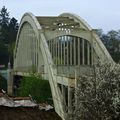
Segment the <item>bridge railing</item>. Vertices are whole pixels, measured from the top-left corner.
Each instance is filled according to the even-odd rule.
[[[88,65],[90,66],[86,65],[76,66],[72,65],[66,66],[68,65],[64,66],[66,65],[54,65],[55,70],[56,68],[56,73],[58,76],[62,76],[70,78],[75,78],[75,76],[78,77],[82,75],[92,75],[93,71],[93,66]]]

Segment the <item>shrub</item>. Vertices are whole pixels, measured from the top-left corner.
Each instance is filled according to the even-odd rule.
[[[21,79],[21,82],[19,90],[19,95],[22,96],[26,96],[31,95],[35,101],[36,100],[38,102],[50,102],[49,99],[50,98],[52,98],[51,93],[49,82],[50,81],[44,80],[39,76],[40,77],[33,75],[29,76],[31,77],[23,77],[25,78]]]
[[[78,105],[76,110],[75,111],[75,120],[118,120],[120,117],[120,65],[116,64],[110,64],[100,65],[101,64],[97,65],[94,68],[93,76],[83,76],[79,78],[78,82],[78,86],[76,90],[77,92],[77,101],[78,101],[77,105]]]
[[[0,75],[0,93],[2,89],[6,91],[7,91],[7,80]]]

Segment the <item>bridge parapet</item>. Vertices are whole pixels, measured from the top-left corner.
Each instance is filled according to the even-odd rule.
[[[66,66],[62,65],[64,66],[55,66],[56,70],[57,70],[57,74],[58,76],[62,76],[70,78],[73,78],[78,77],[82,75],[87,75],[88,76],[93,75],[93,66],[82,65],[80,66]]]

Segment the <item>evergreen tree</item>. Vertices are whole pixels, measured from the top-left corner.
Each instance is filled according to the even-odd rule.
[[[100,31],[98,28],[97,32],[98,36],[99,36],[106,47],[108,51],[111,55],[114,61],[116,62],[120,62],[120,30],[117,31],[113,30],[110,31],[106,34],[103,33],[101,29]]]
[[[9,35],[10,43],[15,42],[16,37],[18,29],[18,25],[17,20],[13,17],[14,18],[10,19],[9,28]]]
[[[8,29],[10,17],[9,16],[9,12],[7,12],[7,9],[5,7],[4,5],[0,12],[0,24],[1,28],[0,32],[1,32],[0,38],[0,42],[6,44],[8,44],[9,39],[8,38]]]
[[[15,46],[15,42],[18,29],[18,25],[17,21],[14,17],[11,19],[10,20],[8,32],[9,42],[9,50],[8,48],[9,52],[9,56],[10,54],[9,58],[10,56],[10,61],[12,65],[13,63],[13,51]]]
[[[0,64],[6,64],[6,66],[9,60],[8,61],[9,57],[12,64],[13,62],[13,51],[15,43],[17,31],[18,29],[18,25],[17,21],[13,16],[12,20],[9,16],[9,12],[8,12],[6,7],[4,5],[3,7],[0,11],[0,52],[1,50],[0,55]]]

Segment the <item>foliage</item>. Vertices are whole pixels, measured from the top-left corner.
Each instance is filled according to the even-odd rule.
[[[6,7],[4,5],[3,7],[0,11],[0,52],[1,50],[0,55],[1,57],[0,58],[1,58],[0,64],[6,64],[7,66],[8,61],[8,57],[12,62],[13,60],[13,51],[16,38],[17,31],[18,29],[18,25],[17,21],[14,17],[12,18],[9,17],[9,12],[8,12]],[[3,52],[3,48],[5,49]],[[1,63],[1,61],[2,61],[4,62]]]
[[[8,54],[7,46],[5,46],[2,44],[0,44],[0,64],[5,64],[6,63],[7,65],[8,60],[9,52]]]
[[[0,25],[4,25],[4,24],[8,25],[9,23],[9,18],[10,20],[9,16],[9,12],[7,12],[7,10],[4,5],[2,9],[1,8],[0,19]]]
[[[14,17],[12,18],[11,18],[9,23],[8,30],[9,44],[8,50],[9,52],[11,64],[13,64],[13,51],[15,47],[15,43],[18,29],[18,25],[17,21]]]
[[[0,92],[3,88],[3,90],[7,91],[7,80],[5,80],[0,74]]]
[[[7,12],[7,10],[4,5],[0,12],[0,25],[1,29],[0,33],[1,31],[0,39],[1,39],[3,43],[7,44],[8,42],[8,27],[10,18],[9,17],[9,12]]]
[[[120,117],[120,65],[116,64],[113,64],[115,65],[109,63],[109,64],[106,63],[105,65],[101,65],[101,64],[95,66],[93,74],[95,75],[91,76],[83,76],[79,78],[78,82],[78,86],[76,90],[77,92],[77,97],[78,105],[76,110],[75,111],[75,116],[76,120],[113,120],[118,120]]]
[[[48,102],[52,102],[48,99],[51,98],[52,98],[51,93],[49,82],[50,81],[44,80],[39,76],[32,75],[29,77],[23,77],[25,78],[21,79],[21,82],[19,92],[20,96],[26,96],[31,95],[33,98],[34,99],[38,102],[43,102],[47,101]]]
[[[103,33],[104,32],[100,29],[96,31],[98,32],[97,33],[98,35],[101,39],[106,47],[108,51],[111,55],[112,57],[115,61],[116,62],[118,62],[119,64],[120,60],[120,30],[117,31],[113,30],[109,31],[107,34]]]

